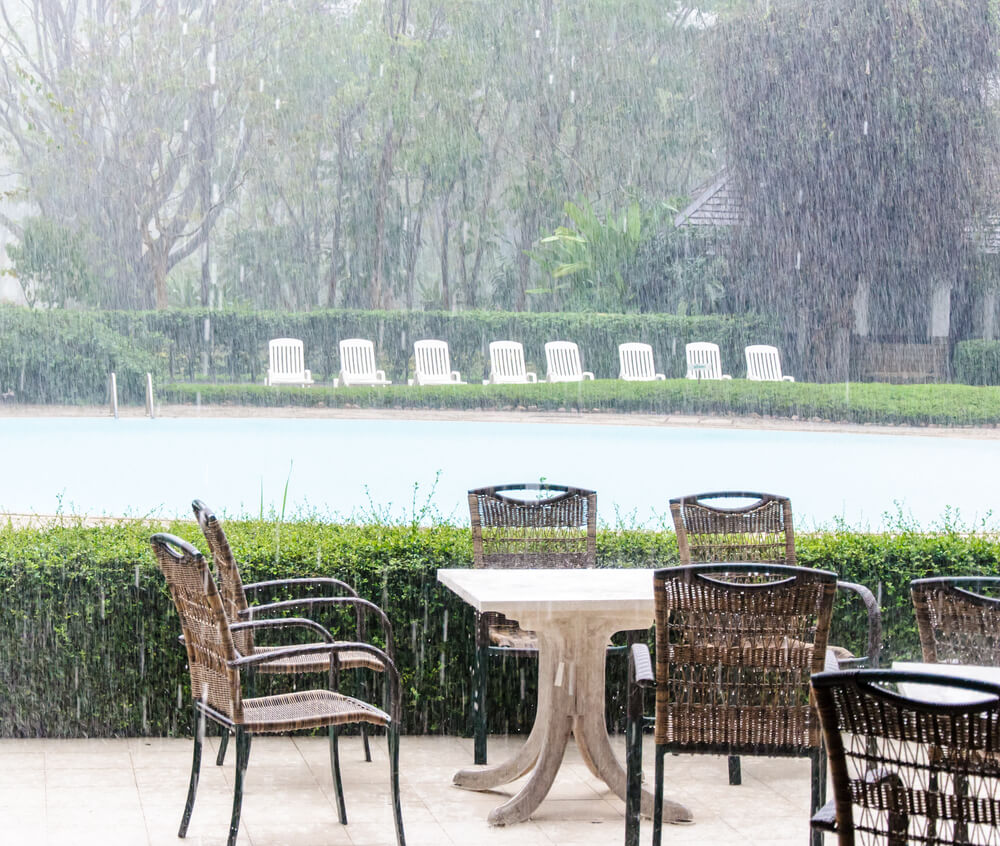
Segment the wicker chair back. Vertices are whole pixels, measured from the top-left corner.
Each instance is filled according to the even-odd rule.
[[[813,821],[814,828],[838,833],[840,844],[866,843],[899,846],[915,843],[997,844],[1000,792],[1000,687],[986,682],[924,674],[874,670],[822,673],[813,678],[813,689],[822,725],[834,792],[835,815],[826,810]],[[907,697],[890,688],[906,682],[927,685],[922,692],[942,691],[950,701],[947,705]],[[955,704],[955,699],[965,699],[967,704]]]
[[[190,671],[192,696],[232,722],[241,722],[242,706],[239,672],[227,664],[239,657],[231,634],[222,599],[207,563],[200,552],[182,539],[160,532],[151,538],[151,545],[158,564],[166,580],[181,622]]]
[[[735,561],[781,563],[791,566],[796,564],[791,503],[789,497],[757,492],[724,491],[696,494],[670,499],[670,508],[676,532],[681,564]],[[746,505],[726,507],[725,500],[754,500]]]
[[[506,568],[583,568],[596,566],[596,491],[548,483],[516,483],[470,490],[468,495],[475,567]],[[553,495],[538,499],[524,499],[504,494],[512,491],[549,493]]]
[[[1000,666],[1000,599],[976,592],[991,588],[994,594],[1000,589],[1000,577],[937,577],[911,581],[910,585],[924,661],[932,663],[942,662]]]
[[[722,754],[804,754],[820,746],[820,730],[809,696],[809,675],[823,670],[837,577],[831,572],[771,564],[718,565],[689,565],[654,572],[656,667],[655,743],[669,746],[673,751],[712,752]]]
[[[205,537],[214,561],[218,587],[224,610],[229,621],[238,621],[245,618],[243,613],[249,608],[238,564],[233,554],[225,533],[220,522],[212,510],[201,500],[193,500],[192,507],[198,523]],[[252,655],[254,651],[254,640],[252,630],[246,629],[232,634],[236,648],[244,655]]]

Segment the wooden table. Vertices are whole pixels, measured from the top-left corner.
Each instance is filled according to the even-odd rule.
[[[485,790],[506,784],[531,771],[531,777],[514,797],[488,814],[491,825],[504,825],[527,820],[547,795],[561,763],[570,734],[574,735],[583,760],[592,772],[623,800],[626,792],[626,772],[612,750],[605,723],[605,652],[611,635],[618,631],[650,628],[654,621],[653,570],[625,569],[438,569],[436,578],[479,612],[498,612],[537,634],[539,645],[538,705],[534,725],[525,743],[513,757],[497,765],[459,770],[453,778],[454,784],[467,789]],[[691,811],[676,802],[663,800],[664,822],[691,821]],[[653,795],[643,790],[641,811],[652,817]]]

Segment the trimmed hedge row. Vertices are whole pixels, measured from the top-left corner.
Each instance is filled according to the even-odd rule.
[[[332,381],[339,369],[339,339],[358,337],[374,340],[380,365],[393,381],[405,383],[412,370],[410,363],[414,340],[437,337],[449,341],[452,366],[472,382],[487,375],[489,341],[503,339],[521,340],[530,366],[544,374],[544,342],[558,339],[578,341],[587,369],[607,378],[618,374],[618,344],[625,341],[646,341],[653,345],[659,369],[671,376],[684,375],[684,344],[695,339],[718,342],[728,368],[741,367],[746,343],[773,342],[776,335],[769,321],[759,317],[573,314],[404,312],[333,310],[295,313],[180,310],[113,312],[40,311],[0,305],[0,393],[14,391],[18,401],[37,403],[104,403],[109,373],[116,370],[123,402],[142,402],[144,373],[151,372],[158,386],[168,379],[179,382],[201,380],[262,385],[267,367],[267,340],[277,337],[297,337],[304,341],[306,363],[317,379]]]
[[[6,737],[151,735],[182,734],[188,730],[189,685],[176,615],[147,543],[152,527],[139,521],[99,527],[56,526],[40,529],[0,528],[0,731]],[[227,530],[248,581],[287,576],[334,575],[354,584],[362,595],[380,604],[393,621],[405,699],[403,730],[409,733],[470,734],[469,706],[473,647],[472,609],[436,582],[436,568],[470,566],[471,552],[468,530],[452,526],[332,525],[308,520],[285,524],[258,520],[227,522]],[[868,535],[839,532],[798,538],[801,563],[833,569],[844,578],[882,588],[887,660],[920,655],[907,587],[909,579],[939,573],[998,573],[999,541],[946,528],[928,536],[905,527],[893,535]],[[530,726],[534,708],[533,665],[514,660],[492,667],[490,730],[518,732]],[[601,566],[662,566],[677,562],[676,542],[672,532],[601,531],[597,550]],[[865,649],[864,616],[861,607],[838,603],[833,639],[860,653]],[[624,699],[624,662],[609,661],[609,719],[618,721]],[[178,522],[166,528],[205,548],[195,525]]]
[[[969,340],[956,343],[953,358],[953,368],[955,381],[971,385],[1000,385],[1000,341],[976,340]]]
[[[167,403],[286,407],[326,407],[482,409],[503,410],[509,409],[635,412],[658,414],[757,416],[856,423],[977,426],[1000,424],[1000,388],[959,385],[892,385],[877,383],[828,384],[810,383],[763,383],[744,380],[709,381],[671,380],[630,384],[619,380],[597,380],[578,383],[544,383],[521,385],[467,385],[416,387],[395,385],[378,388],[274,388],[252,385],[170,384],[156,392],[158,401]]]

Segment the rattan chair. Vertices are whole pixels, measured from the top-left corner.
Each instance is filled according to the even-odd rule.
[[[914,580],[910,584],[924,662],[1000,665],[1000,599],[995,597],[1000,588],[1000,577],[938,577]],[[990,588],[995,596],[988,596],[978,592]]]
[[[813,830],[836,833],[841,846],[860,843],[899,846],[910,844],[997,844],[1000,836],[1000,687],[986,682],[935,675],[877,670],[857,670],[817,674],[812,682],[830,764],[833,798],[812,820]],[[906,697],[892,687],[920,683],[920,699]],[[944,700],[949,704],[935,704],[929,700]]]
[[[192,508],[214,560],[217,583],[227,616],[231,624],[303,608],[311,612],[325,609],[352,608],[355,612],[356,629],[354,640],[366,641],[366,615],[376,616],[382,629],[386,652],[394,660],[391,623],[378,606],[360,598],[354,588],[340,580],[326,577],[273,580],[249,584],[243,584],[238,565],[220,521],[211,509],[202,500],[192,501]],[[257,665],[256,672],[262,674],[328,673],[331,657],[327,652],[309,655],[285,656]],[[260,605],[249,605],[246,593],[254,595],[259,591],[301,590],[319,588],[327,592],[340,591],[348,596],[305,597]],[[338,654],[339,669],[366,669],[381,673],[384,668],[379,658],[368,651],[348,652]],[[243,629],[235,635],[236,646],[243,655],[263,655],[274,651],[274,647],[256,645],[253,629]],[[222,736],[216,763],[221,766],[225,759],[230,734],[227,730]],[[366,762],[371,760],[367,724],[361,723],[361,732]]]
[[[733,561],[781,563],[791,566],[797,566],[791,503],[789,497],[757,492],[724,491],[696,494],[670,499],[670,508],[676,532],[681,565]],[[850,582],[838,581],[837,589],[858,595],[866,609],[868,628],[867,653],[857,658],[845,648],[832,646],[841,668],[860,666],[879,667],[881,632],[881,611],[875,597],[867,587]],[[740,762],[735,756],[729,761],[730,784],[739,784],[741,780]],[[733,501],[752,501],[739,505],[725,505]]]
[[[826,571],[765,563],[752,564],[700,564],[658,570],[653,573],[655,612],[655,680],[646,643],[634,643],[627,737],[626,845],[638,844],[642,746],[642,689],[651,686],[656,690],[654,736],[656,752],[653,845],[658,846],[661,838],[664,761],[666,752],[809,757],[812,763],[812,813],[824,803],[826,768],[818,721],[808,692],[811,674],[837,665],[826,650],[837,576]]]
[[[178,836],[186,837],[198,786],[205,721],[211,720],[236,734],[236,763],[234,800],[227,846],[235,845],[239,828],[244,785],[252,735],[328,727],[330,738],[331,766],[341,822],[347,823],[334,728],[347,723],[366,723],[387,728],[391,789],[396,835],[399,846],[405,846],[399,794],[398,748],[399,744],[400,686],[397,669],[387,654],[371,644],[334,642],[332,635],[317,622],[300,618],[265,619],[231,624],[211,571],[201,553],[183,540],[168,534],[155,534],[151,540],[152,550],[164,575],[180,619],[189,664],[194,715],[194,751],[189,789]],[[257,697],[243,697],[242,680],[254,670],[276,660],[309,659],[319,655],[327,656],[328,689],[297,689],[289,693]],[[362,651],[379,658],[387,677],[384,709],[338,693],[339,656]],[[264,654],[244,655],[236,644],[242,633],[253,629],[306,628],[312,637],[320,635],[324,642],[285,647]]]
[[[514,483],[469,490],[468,497],[473,545],[473,565],[477,568],[584,568],[596,566],[597,494],[591,490],[549,483]],[[534,656],[537,652],[537,638],[500,614],[486,613],[478,616],[476,624],[476,650],[473,699],[474,763],[487,763],[487,712],[486,703],[489,655]],[[550,494],[542,498],[532,499],[509,496],[510,492]]]

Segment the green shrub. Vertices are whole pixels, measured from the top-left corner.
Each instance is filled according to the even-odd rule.
[[[163,528],[136,521],[95,528],[69,525],[30,529],[0,528],[0,715],[0,734],[6,737],[152,735],[183,733],[188,730],[189,683],[183,650],[178,644],[179,623],[147,543],[151,533],[165,528],[205,548],[195,525],[184,521]],[[474,617],[470,607],[436,582],[437,568],[470,566],[471,548],[468,530],[446,524],[423,528],[407,525],[331,525],[307,518],[287,524],[276,521],[228,521],[226,527],[247,581],[289,576],[334,575],[354,584],[363,596],[381,605],[392,620],[404,692],[404,732],[469,734]],[[946,528],[929,535],[904,527],[890,535],[867,535],[842,531],[798,537],[797,547],[802,565],[824,567],[880,592],[884,609],[885,659],[918,657],[919,650],[907,587],[909,579],[939,573],[997,573],[998,540]],[[531,661],[511,660],[491,666],[490,730],[524,732],[534,715],[534,669]],[[605,530],[598,533],[599,566],[666,566],[677,562],[676,542],[671,532]],[[865,645],[865,620],[859,605],[840,599],[832,639],[861,655]],[[612,658],[608,664],[609,717],[618,721],[624,699],[624,663]],[[267,693],[267,681],[260,679],[257,692]]]
[[[968,340],[956,343],[953,356],[954,381],[971,385],[1000,385],[1000,341]]]
[[[857,423],[976,426],[1000,424],[1000,388],[957,385],[892,385],[876,383],[828,384],[806,383],[763,383],[744,380],[700,381],[681,379],[640,383],[603,379],[576,383],[545,383],[518,385],[466,385],[419,387],[396,385],[379,388],[273,388],[260,385],[168,384],[156,392],[159,402],[249,405],[265,407],[354,407],[400,409],[417,408],[631,412],[664,415],[737,415]]]
[[[39,311],[11,306],[0,306],[0,393],[13,391],[19,403],[105,403],[108,399],[109,374],[115,371],[121,403],[142,403],[145,390],[145,373],[152,373],[157,384],[166,372],[166,340],[140,325],[131,327],[129,332],[121,333],[110,328],[102,321],[100,314],[65,310]]]

